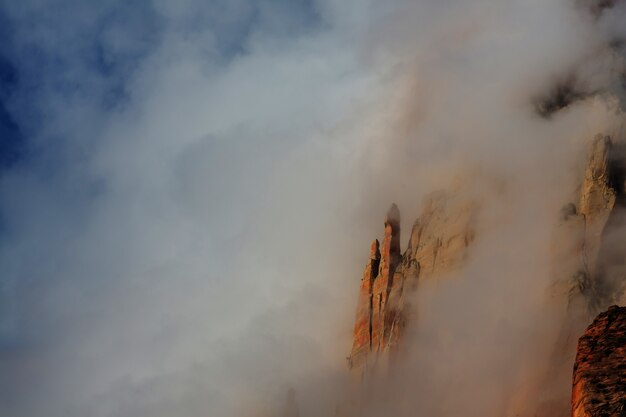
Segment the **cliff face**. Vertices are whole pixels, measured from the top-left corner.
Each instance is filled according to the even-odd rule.
[[[607,248],[604,244],[607,224],[621,209],[617,202],[621,192],[616,186],[616,167],[618,159],[612,142],[608,136],[598,136],[591,142],[584,174],[580,187],[572,202],[565,204],[561,210],[558,223],[555,228],[553,239],[552,260],[552,281],[550,300],[563,315],[563,322],[558,341],[555,347],[551,373],[553,378],[559,379],[558,384],[564,387],[569,377],[568,373],[574,358],[577,339],[591,319],[603,308],[618,301],[615,297],[619,292],[614,284],[610,289],[605,271],[609,263],[606,256]],[[563,389],[561,396],[565,399],[566,393]]]
[[[400,215],[396,204],[392,205],[387,214],[384,224],[384,238],[381,246],[376,239],[371,245],[370,256],[361,281],[352,349],[349,359],[351,370],[364,371],[367,366],[375,364],[381,355],[397,346],[410,313],[410,305],[407,295],[417,287],[419,281],[440,276],[460,266],[466,255],[466,249],[471,243],[474,237],[473,222],[477,206],[452,194],[444,193],[434,193],[427,201],[420,216],[413,225],[408,246],[403,255],[400,250]]]
[[[565,297],[564,303],[569,310],[585,308],[593,314],[605,300],[601,299],[600,288],[602,280],[602,267],[597,264],[602,255],[601,251],[604,231],[611,214],[615,211],[618,192],[613,181],[612,141],[606,136],[598,136],[592,143],[589,157],[577,204],[571,203],[564,206],[561,212],[560,221],[555,234],[553,260],[554,268],[553,275],[555,282],[553,287],[555,297]]]
[[[370,258],[366,266],[361,282],[354,334],[354,339],[352,351],[350,358],[350,367],[358,367],[364,364],[370,352],[378,352],[385,349],[385,340],[384,335],[388,328],[385,321],[389,294],[393,284],[393,275],[400,261],[400,217],[398,208],[394,203],[389,210],[385,219],[385,231],[381,249],[378,239],[371,243]]]
[[[563,207],[553,240],[552,301],[564,309],[565,317],[561,339],[557,348],[557,356],[569,358],[573,356],[576,340],[593,317],[600,311],[615,303],[624,304],[624,291],[626,258],[624,254],[626,239],[624,232],[626,225],[626,208],[624,186],[624,171],[623,167],[624,153],[622,146],[615,145],[608,136],[599,135],[591,143],[585,174],[579,190],[576,203],[568,203]]]
[[[615,145],[608,136],[600,135],[591,141],[580,183],[570,202],[565,202],[560,213],[555,213],[550,293],[545,304],[555,306],[562,316],[560,334],[554,346],[551,368],[546,370],[545,385],[537,399],[535,417],[561,416],[569,414],[569,395],[571,371],[576,353],[576,341],[593,316],[610,304],[623,303],[626,278],[626,195],[625,152],[622,146]],[[452,271],[462,268],[476,238],[476,219],[480,208],[476,201],[458,192],[437,192],[430,195],[412,228],[406,250],[400,251],[400,213],[394,203],[385,217],[382,244],[377,239],[371,245],[369,258],[361,280],[352,348],[349,358],[349,367],[362,383],[370,373],[383,369],[404,345],[403,333],[408,323],[419,326],[419,319],[411,305],[412,295],[423,281],[443,278]],[[611,330],[604,339],[582,338],[577,361],[576,392],[591,392],[592,385],[598,389],[621,378],[620,373],[604,377],[606,382],[586,382],[593,369],[579,363],[596,363],[602,366],[615,360],[605,361],[598,359],[626,340],[626,334],[619,336]],[[576,394],[590,397],[576,402],[578,409],[584,404],[613,399],[592,394]],[[607,347],[590,362],[583,359],[598,343]],[[617,310],[612,309],[608,316],[600,316],[596,322],[615,316]],[[594,323],[586,333],[593,334],[599,324]],[[626,355],[624,350],[615,350],[616,354]]]
[[[626,415],[626,308],[622,307],[612,306],[605,312],[600,314],[588,328],[578,342],[578,349],[574,369],[572,397],[572,417],[621,417]]]
[[[598,135],[590,142],[584,174],[579,188],[573,197],[573,201],[563,206],[553,235],[552,264],[551,277],[553,281],[549,301],[562,315],[560,333],[553,350],[550,367],[547,371],[543,391],[552,393],[543,398],[537,417],[551,417],[569,414],[569,388],[571,384],[571,371],[576,355],[576,342],[596,314],[614,303],[624,303],[623,292],[625,279],[624,268],[626,244],[624,214],[624,182],[623,167],[624,153],[621,145],[615,145],[608,136]]]

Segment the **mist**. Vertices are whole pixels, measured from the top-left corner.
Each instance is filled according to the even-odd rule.
[[[419,319],[409,328],[407,364],[389,385],[413,396],[396,404],[383,395],[371,407],[400,415],[528,415],[527,404],[548,361],[559,320],[549,321],[543,305],[550,282],[548,248],[559,209],[572,198],[584,168],[586,145],[598,133],[622,135],[624,3],[600,11],[576,1],[391,1],[208,1],[83,2],[30,0],[0,4],[5,43],[2,47],[2,103],[18,132],[15,158],[0,168],[0,414],[19,417],[274,416],[281,414],[288,389],[294,388],[301,417],[330,415],[352,397],[345,357],[349,354],[358,286],[371,239],[381,236],[384,212],[393,201],[401,208],[403,230],[408,232],[428,193],[457,184],[482,201],[476,243],[465,271],[415,293]]]

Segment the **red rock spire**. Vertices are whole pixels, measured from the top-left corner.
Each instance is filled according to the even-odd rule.
[[[385,233],[382,246],[377,239],[372,242],[370,250],[370,256],[361,281],[354,333],[352,352],[349,358],[350,367],[359,366],[364,362],[370,352],[377,352],[384,347],[383,338],[385,331],[385,309],[393,277],[394,271],[401,259],[400,250],[400,215],[397,206],[393,203],[385,218]]]

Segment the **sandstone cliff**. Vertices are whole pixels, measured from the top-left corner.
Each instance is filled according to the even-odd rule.
[[[553,260],[554,267],[553,276],[555,280],[553,287],[555,298],[564,297],[563,304],[570,310],[586,310],[590,317],[594,315],[602,303],[607,301],[601,298],[599,287],[602,281],[602,265],[598,264],[600,258],[604,231],[610,216],[614,211],[618,192],[612,180],[614,174],[612,154],[612,142],[608,136],[597,136],[591,144],[589,157],[577,204],[573,203],[566,204],[561,212],[559,224],[555,233]]]
[[[564,309],[565,317],[561,338],[556,350],[557,357],[571,361],[574,354],[576,340],[593,317],[600,311],[615,303],[624,304],[625,263],[626,237],[625,201],[623,165],[624,154],[622,146],[615,145],[608,136],[599,135],[591,142],[585,174],[579,190],[576,203],[568,203],[563,207],[553,240],[552,301]]]
[[[600,314],[586,330],[584,334],[579,340],[573,378],[572,401],[572,417],[621,417],[626,415],[626,308],[622,307],[612,306],[605,312]]]
[[[547,303],[560,310],[562,321],[559,337],[554,347],[552,365],[546,372],[544,387],[539,387],[535,416],[563,416],[569,413],[569,392],[571,372],[576,352],[576,341],[593,317],[601,310],[614,303],[624,303],[624,285],[626,281],[626,201],[624,164],[626,153],[621,145],[616,145],[609,136],[599,135],[590,142],[585,167],[580,177],[580,185],[569,202],[565,202],[560,214],[555,213],[551,276],[553,281]],[[476,222],[480,206],[477,201],[460,192],[448,191],[431,194],[413,225],[406,249],[401,253],[400,212],[394,203],[385,217],[382,244],[377,239],[372,242],[368,261],[361,281],[352,348],[349,358],[349,367],[362,383],[369,374],[385,368],[403,346],[403,334],[408,323],[420,323],[411,302],[413,294],[424,280],[439,279],[462,267],[471,253],[471,246],[476,238]]]
[[[475,201],[457,193],[440,191],[432,194],[427,200],[411,231],[407,249],[401,255],[400,240],[400,214],[395,204],[391,206],[384,222],[384,237],[381,245],[376,239],[371,246],[370,255],[361,282],[352,349],[349,359],[350,368],[359,370],[378,361],[381,354],[398,345],[403,330],[411,313],[409,294],[417,288],[420,281],[440,277],[462,265],[475,234],[475,222],[478,206]],[[621,165],[622,151],[615,147],[609,136],[599,135],[591,141],[585,172],[573,202],[566,203],[561,211],[553,240],[552,302],[562,307],[565,317],[562,334],[554,354],[569,364],[573,358],[576,339],[589,321],[599,310],[619,300],[623,291],[624,260],[620,255],[626,247],[626,242],[621,233],[610,232],[626,227],[623,177]]]
[[[462,198],[455,194],[440,192],[431,195],[424,207],[422,213],[413,225],[407,249],[401,255],[400,244],[400,214],[396,204],[392,205],[386,216],[383,242],[379,250],[379,243],[376,239],[371,245],[370,256],[361,282],[352,349],[349,359],[350,368],[356,371],[363,371],[368,365],[373,366],[380,358],[379,354],[392,350],[399,342],[408,317],[410,313],[410,305],[407,294],[416,289],[420,281],[440,276],[460,266],[466,255],[466,249],[474,238],[473,223],[477,206],[474,202]]]

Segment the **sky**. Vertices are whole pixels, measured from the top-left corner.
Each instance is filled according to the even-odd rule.
[[[513,251],[544,240],[546,225],[575,186],[585,143],[598,132],[620,133],[623,96],[623,3],[594,14],[583,0],[452,1],[292,0],[138,0],[134,1],[0,0],[0,387],[0,415],[20,417],[276,416],[288,389],[295,386],[304,416],[329,415],[342,391],[359,281],[372,239],[381,235],[384,213],[392,202],[398,203],[406,231],[419,212],[424,196],[466,173],[505,182],[509,193],[489,197],[498,218],[518,240],[494,232],[483,250],[508,242]],[[536,107],[552,100],[560,87],[577,94],[558,111],[541,113]],[[496,300],[518,288],[487,281],[480,292]],[[538,268],[528,270],[538,278],[529,281],[534,294],[546,285]],[[488,270],[495,277],[508,267],[498,262]],[[516,308],[521,318],[536,300]],[[520,217],[503,215],[513,206]],[[481,179],[470,186],[483,192]]]

